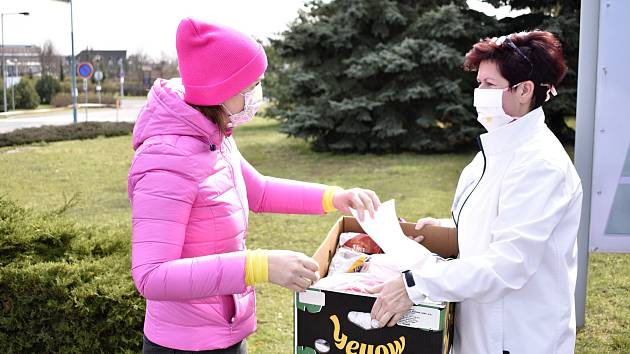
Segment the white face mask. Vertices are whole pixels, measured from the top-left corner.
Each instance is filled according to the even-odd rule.
[[[489,131],[490,131],[507,124],[515,120],[516,119],[506,114],[502,106],[502,99],[504,90],[505,92],[509,88],[501,89],[485,89],[476,88],[474,91],[474,99],[473,104],[476,108],[478,115],[477,120]]]
[[[232,127],[240,126],[252,120],[257,111],[261,106],[263,101],[262,88],[262,84],[258,83],[253,89],[249,91],[244,93],[239,93],[244,97],[244,101],[245,101],[243,110],[237,113],[232,114],[225,105],[221,104],[228,113]]]

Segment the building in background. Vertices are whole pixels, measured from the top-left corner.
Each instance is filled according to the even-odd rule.
[[[125,50],[99,50],[87,49],[80,52],[76,57],[77,63],[84,62],[90,62],[93,66],[95,70],[103,71],[105,79],[110,78],[118,78],[121,71],[120,63],[126,63],[127,51]]]
[[[40,76],[42,71],[41,58],[41,47],[34,45],[4,45],[4,55],[7,72],[7,86],[10,87],[19,82],[19,77],[24,75],[35,76]]]

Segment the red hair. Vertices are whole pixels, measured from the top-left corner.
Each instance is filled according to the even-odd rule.
[[[531,80],[534,84],[533,109],[540,106],[546,101],[548,89],[558,85],[565,76],[567,69],[564,59],[562,47],[558,39],[550,32],[537,30],[530,32],[522,32],[509,35],[507,39],[501,42],[490,38],[486,38],[477,43],[473,47],[466,55],[463,68],[468,71],[474,71],[478,70],[480,63],[485,60],[491,60],[496,62],[501,75],[509,81],[510,87],[524,81]],[[509,45],[510,40],[519,49],[517,50]]]

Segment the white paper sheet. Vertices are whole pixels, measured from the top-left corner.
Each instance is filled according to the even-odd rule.
[[[403,232],[400,226],[396,213],[394,200],[392,199],[381,204],[372,219],[367,211],[363,222],[359,221],[356,210],[351,209],[352,214],[359,222],[363,229],[381,248],[385,253],[394,256],[396,264],[401,271],[419,267],[428,259],[432,258],[431,252],[423,246],[407,237]]]

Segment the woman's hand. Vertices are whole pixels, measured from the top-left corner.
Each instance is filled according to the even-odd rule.
[[[406,291],[403,278],[402,276],[398,276],[383,284],[368,290],[371,293],[379,295],[371,311],[371,317],[377,320],[380,327],[388,326],[393,327],[411,307],[413,303],[410,299]]]
[[[318,263],[311,258],[299,252],[284,250],[270,250],[268,253],[268,278],[269,282],[282,286],[291,290],[300,292],[304,291],[315,282],[319,280]]]
[[[431,225],[440,226],[440,221],[437,219],[430,217],[426,217],[418,220],[416,224],[415,229],[418,230],[422,229],[425,225]],[[424,236],[423,235],[420,235],[416,236],[409,236],[411,239],[419,243],[420,243],[424,240]]]
[[[360,221],[363,221],[365,210],[369,212],[370,216],[374,218],[374,212],[377,210],[381,203],[376,193],[370,190],[358,188],[354,188],[350,189],[344,189],[340,190],[334,194],[332,202],[335,208],[347,214],[350,214],[350,208],[357,210]]]

